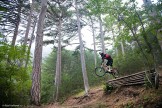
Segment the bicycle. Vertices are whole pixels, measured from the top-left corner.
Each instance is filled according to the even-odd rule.
[[[103,76],[107,73],[111,74],[114,78],[117,78],[118,77],[118,73],[119,73],[117,69],[118,68],[112,68],[111,73],[109,70],[108,72],[109,68],[107,71],[106,66],[106,64],[102,62],[100,67],[96,67],[95,69],[95,73],[97,76],[102,77]]]

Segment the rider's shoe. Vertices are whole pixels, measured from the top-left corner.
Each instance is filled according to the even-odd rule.
[[[107,70],[110,72],[113,72],[113,70],[111,69]]]

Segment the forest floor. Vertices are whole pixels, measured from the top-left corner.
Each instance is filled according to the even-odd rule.
[[[131,86],[121,87],[111,92],[112,93],[105,94],[102,86],[93,88],[89,90],[89,96],[84,96],[83,93],[78,94],[70,97],[61,104],[57,103],[53,103],[43,107],[50,108],[162,108],[162,85],[159,86],[159,89],[151,88],[149,88],[143,85],[144,86]]]
[[[41,108],[162,108],[162,85],[159,86],[159,89],[151,88],[147,87],[144,85],[140,85],[138,86],[130,86],[120,87],[108,94],[105,94],[104,91],[103,86],[95,87],[90,89],[89,94],[89,96],[84,96],[84,94],[83,92],[72,96],[70,97],[61,104],[59,103],[52,103],[48,105],[42,105]],[[162,79],[160,79],[161,83],[160,81],[161,85]]]
[[[90,96],[83,96],[75,95],[70,97],[62,104],[54,103],[46,106],[42,106],[42,108],[44,107],[45,108],[162,108],[162,86],[160,86],[158,90],[156,90],[153,88],[147,88],[144,86],[128,86],[126,87],[121,87],[113,91],[112,93],[108,94],[104,94],[104,91],[102,87],[100,88],[94,88],[90,90],[89,95]]]

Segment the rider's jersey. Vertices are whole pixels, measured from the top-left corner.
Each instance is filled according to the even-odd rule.
[[[110,55],[108,54],[103,54],[105,55],[101,58],[104,59],[112,59]]]

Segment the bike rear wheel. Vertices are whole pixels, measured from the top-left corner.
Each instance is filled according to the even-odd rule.
[[[101,67],[96,67],[95,70],[95,74],[100,77],[104,76],[105,74],[105,70]]]
[[[119,71],[115,68],[113,68],[113,74],[111,74],[115,77],[114,78],[120,77],[117,75],[119,75]]]

